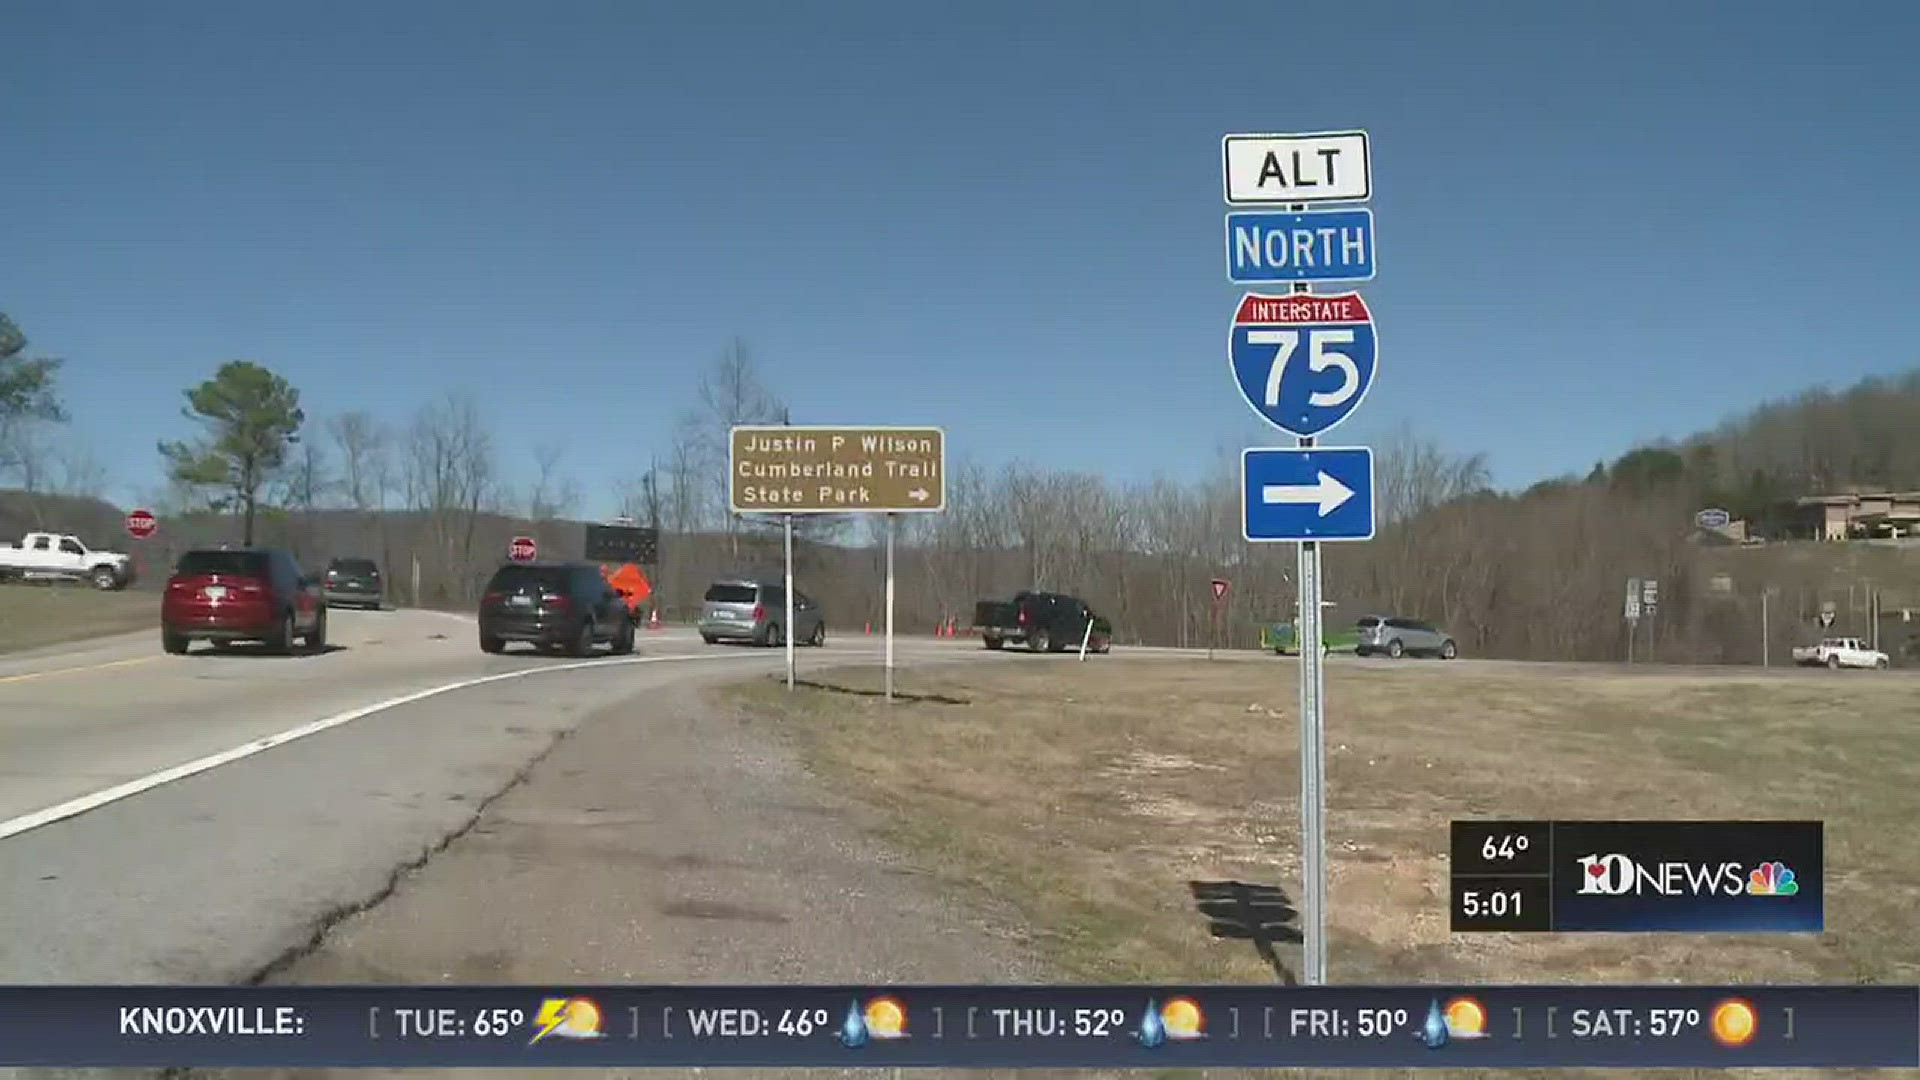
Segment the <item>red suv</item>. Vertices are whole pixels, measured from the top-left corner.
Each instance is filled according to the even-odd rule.
[[[326,634],[326,607],[320,588],[305,576],[289,552],[273,549],[247,548],[192,550],[181,558],[166,586],[162,607],[162,642],[166,653],[185,654],[195,639],[209,640],[218,649],[240,641],[262,642],[277,653],[292,654],[297,638],[310,652],[324,649]]]

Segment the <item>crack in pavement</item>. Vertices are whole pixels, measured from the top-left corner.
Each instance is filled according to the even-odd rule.
[[[502,787],[475,803],[473,813],[461,824],[427,847],[421,855],[396,867],[382,887],[366,898],[337,906],[315,920],[313,932],[306,941],[290,947],[237,984],[245,986],[258,986],[319,950],[332,930],[347,919],[374,909],[393,895],[407,876],[424,868],[435,857],[472,832],[493,805],[526,782],[534,771],[574,734],[574,729],[565,729],[558,732],[538,753],[515,772]]]
[[[472,814],[457,826],[432,843],[417,857],[397,865],[382,886],[363,898],[338,905],[315,919],[308,938],[285,949],[255,971],[239,980],[236,985],[259,986],[320,950],[333,930],[349,919],[374,910],[394,895],[407,877],[424,869],[432,860],[473,831],[494,804],[526,783],[537,768],[552,756],[574,733],[576,729],[562,729],[537,754],[514,772],[500,788],[476,802]],[[142,1071],[139,1075],[158,1077],[162,1080],[182,1080],[216,1071],[202,1068],[175,1066],[152,1072]]]

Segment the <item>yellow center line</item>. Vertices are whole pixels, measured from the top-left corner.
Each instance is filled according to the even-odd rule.
[[[31,680],[47,677],[80,673],[153,662],[161,658],[157,656],[143,656],[94,664],[0,676],[0,684]]]

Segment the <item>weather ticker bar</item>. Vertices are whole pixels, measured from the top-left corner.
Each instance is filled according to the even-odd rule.
[[[0,1067],[598,1067],[1216,1067],[1541,1068],[1920,1067],[1920,987],[1914,986],[1026,986],[181,987],[0,987]]]

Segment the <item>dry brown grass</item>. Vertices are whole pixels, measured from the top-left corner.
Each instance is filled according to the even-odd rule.
[[[1920,836],[1910,826],[1920,794],[1920,679],[1869,673],[1628,674],[1561,667],[1348,661],[1330,665],[1328,734],[1330,979],[1337,982],[1917,981],[1920,951],[1909,917],[1920,903]],[[1295,664],[1139,658],[1084,664],[1023,657],[907,673],[907,689],[964,698],[968,704],[884,703],[869,697],[756,683],[728,691],[756,711],[778,717],[825,780],[887,811],[890,838],[953,882],[1015,905],[1067,980],[1273,981],[1249,944],[1210,939],[1186,883],[1231,878],[1299,892]],[[1452,935],[1447,927],[1447,822],[1464,818],[1817,818],[1826,820],[1827,932],[1819,935]],[[836,672],[831,682],[870,689],[874,671]]]
[[[158,627],[159,597],[151,592],[103,592],[84,586],[0,583],[0,654],[135,630]]]

